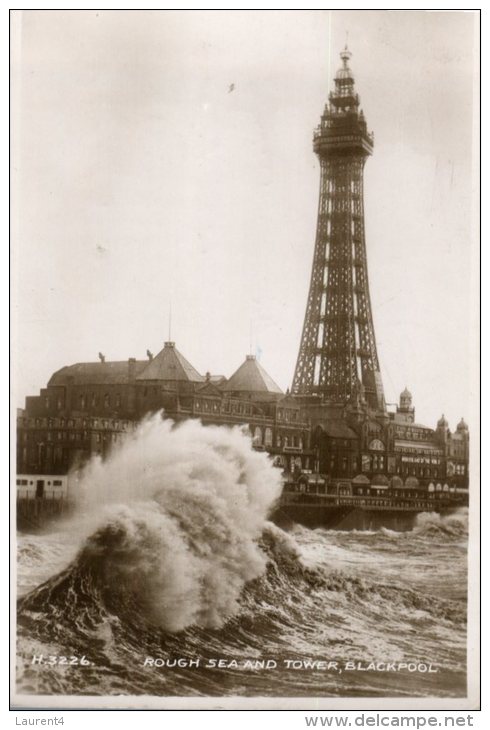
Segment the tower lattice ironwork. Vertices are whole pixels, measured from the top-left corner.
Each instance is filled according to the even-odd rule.
[[[308,396],[320,396],[323,401],[342,404],[363,393],[370,408],[385,411],[385,403],[378,359],[370,301],[364,227],[363,186],[363,170],[366,159],[373,151],[373,136],[369,133],[349,65],[351,54],[346,47],[341,53],[342,65],[334,78],[335,88],[330,94],[319,125],[314,134],[314,150],[319,157],[321,173],[317,230],[311,280],[299,353],[292,386],[293,394]]]

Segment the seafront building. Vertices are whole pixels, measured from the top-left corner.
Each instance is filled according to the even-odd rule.
[[[469,433],[463,418],[452,432],[443,415],[434,428],[417,423],[411,394],[405,387],[394,412],[387,409],[380,371],[369,292],[363,206],[363,168],[373,149],[374,140],[368,130],[349,64],[350,54],[346,47],[341,54],[342,62],[314,137],[314,149],[320,160],[320,197],[313,265],[305,318],[291,392],[283,393],[255,357],[249,355],[230,377],[199,373],[169,340],[155,357],[149,352],[143,360],[109,361],[99,352],[99,361],[69,365],[54,373],[39,395],[26,398],[25,408],[19,411],[17,425],[17,486],[19,498],[55,496],[68,490],[66,474],[73,474],[94,455],[106,456],[146,415],[160,411],[176,422],[196,417],[206,424],[247,426],[255,449],[269,452],[275,466],[281,469],[290,489],[340,497],[403,499],[431,495],[467,495],[468,491]]]

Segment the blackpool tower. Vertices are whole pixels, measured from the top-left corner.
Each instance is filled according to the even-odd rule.
[[[373,149],[373,136],[369,133],[349,65],[351,54],[346,47],[341,53],[342,65],[334,79],[335,88],[330,94],[319,125],[314,134],[314,150],[320,161],[320,188],[316,239],[310,285],[300,347],[291,391],[296,395],[340,407],[361,397],[369,408],[379,412],[386,410],[376,345],[369,291],[364,225],[363,188],[363,173],[365,161]]]

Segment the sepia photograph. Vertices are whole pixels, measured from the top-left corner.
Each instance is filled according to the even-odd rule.
[[[11,706],[19,708],[286,709],[371,707],[463,710],[479,708],[479,196],[480,36],[478,11],[286,10],[14,10],[10,16],[11,100],[12,411],[11,522],[13,612]]]

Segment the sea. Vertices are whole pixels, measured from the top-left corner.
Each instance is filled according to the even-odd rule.
[[[104,462],[95,459],[87,466],[78,485],[76,506],[70,516],[35,534],[17,534],[17,692],[23,695],[193,697],[466,697],[467,511],[462,509],[451,515],[420,513],[412,530],[404,533],[383,528],[373,531],[310,529],[296,523],[286,532],[268,520],[281,492],[281,478],[265,454],[254,451],[244,429],[203,426],[195,420],[176,425],[158,415],[146,420],[139,429]]]

